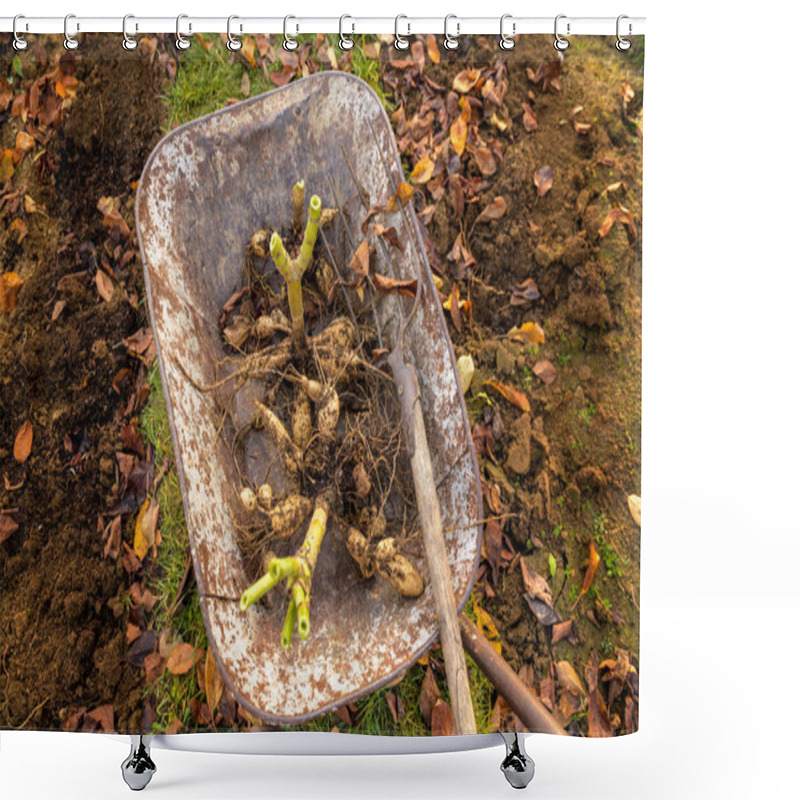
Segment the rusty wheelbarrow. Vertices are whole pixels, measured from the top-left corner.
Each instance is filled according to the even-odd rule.
[[[354,244],[348,231],[360,231],[369,203],[386,202],[403,178],[393,133],[381,103],[365,82],[340,72],[314,75],[180,127],[164,138],[151,154],[139,184],[136,211],[151,322],[156,342],[202,611],[210,643],[227,686],[245,709],[271,725],[299,724],[379,688],[407,670],[431,645],[439,632],[427,568],[422,568],[427,590],[416,600],[402,599],[386,585],[356,581],[341,547],[326,539],[314,578],[314,636],[286,652],[279,644],[284,612],[275,604],[241,613],[237,599],[250,582],[234,535],[240,482],[227,430],[218,435],[219,413],[212,398],[196,387],[213,383],[225,358],[218,325],[219,310],[242,281],[242,253],[253,232],[265,224],[277,227],[291,215],[291,187],[300,174],[322,197],[324,205],[340,207],[329,244],[339,265],[349,264]],[[402,357],[419,375],[420,402],[457,608],[461,611],[472,587],[480,555],[482,505],[478,467],[451,346],[417,221],[410,205],[394,212],[403,247],[391,258],[394,278],[420,280],[420,300],[403,338],[400,333],[409,302],[395,294],[382,299],[377,311],[387,349],[403,339]],[[241,391],[231,398],[230,425],[251,417],[255,392]],[[270,455],[267,448],[253,444],[246,449],[246,470],[262,476]]]

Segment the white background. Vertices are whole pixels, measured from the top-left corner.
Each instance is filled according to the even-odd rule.
[[[797,508],[799,425],[797,378],[800,289],[798,248],[797,61],[793,54],[798,34],[797,13],[786,4],[723,4],[627,2],[625,6],[571,0],[568,6],[507,0],[502,7],[469,0],[402,0],[402,6],[349,0],[346,7],[308,0],[287,7],[237,0],[235,7],[203,0],[133,0],[125,7],[98,0],[77,2],[21,0],[5,13],[175,15],[185,11],[205,15],[446,15],[628,15],[648,16],[645,93],[644,312],[644,512],[641,611],[641,731],[634,736],[608,741],[532,737],[527,744],[537,763],[537,775],[527,793],[538,798],[790,798],[798,739],[797,671],[800,558]],[[432,756],[332,758],[283,758],[155,753],[159,770],[147,792],[152,798],[373,797],[497,798],[511,793],[498,769],[502,750]],[[3,732],[0,753],[0,797],[128,797],[118,766],[127,751],[127,741],[79,735]]]

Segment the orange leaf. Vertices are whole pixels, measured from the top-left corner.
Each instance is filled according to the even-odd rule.
[[[474,605],[474,609],[478,629],[487,639],[493,648],[501,655],[502,653],[502,646],[499,633],[495,624],[488,613],[478,605]]]
[[[471,104],[464,99],[460,116],[454,122],[450,128],[450,141],[455,151],[459,156],[463,154],[466,144],[468,125],[471,115]]]
[[[22,153],[26,153],[34,147],[35,143],[34,137],[24,131],[19,131],[16,136],[15,145],[16,149]]]
[[[590,589],[594,579],[597,568],[600,562],[600,557],[595,547],[594,540],[590,540],[590,544],[589,563],[585,575],[581,591],[573,606],[573,610],[580,600]]]
[[[217,668],[216,662],[210,647],[206,654],[203,673],[204,675],[204,690],[206,697],[208,706],[212,714],[221,700],[224,690],[224,684],[221,676]]]
[[[434,35],[429,34],[426,39],[427,50],[428,56],[434,64],[440,64],[440,52]]]
[[[175,646],[167,659],[166,666],[167,670],[173,674],[178,675],[186,674],[196,663],[202,659],[203,654],[203,650],[199,649],[188,643],[182,643]]]
[[[14,154],[11,149],[4,150],[0,156],[0,181],[8,181],[14,174],[15,169],[14,164]]]
[[[28,458],[32,449],[33,431],[32,423],[27,419],[18,430],[15,440],[13,452],[15,460],[23,464]]]
[[[636,226],[631,213],[628,209],[621,206],[610,210],[598,232],[599,238],[604,238],[610,231],[614,224],[618,221],[626,227],[631,238],[635,240],[637,236]]]
[[[528,345],[545,344],[545,335],[541,326],[537,323],[532,321],[528,321],[519,326],[515,326],[509,331],[507,335],[509,339],[516,340]]]
[[[241,53],[251,68],[256,66],[255,47],[255,41],[251,36],[246,36],[242,41]]]
[[[105,302],[110,302],[113,296],[114,288],[114,281],[109,275],[99,268],[95,277],[98,293]]]
[[[507,205],[505,201],[502,197],[497,197],[484,208],[475,220],[475,224],[498,219],[505,215],[507,209]]]
[[[18,294],[24,282],[16,272],[10,271],[0,275],[0,312],[11,312],[16,307]]]
[[[398,186],[396,196],[402,206],[405,206],[411,197],[413,196],[414,190],[407,182],[403,181]]]
[[[366,277],[369,272],[369,257],[370,255],[368,241],[365,239],[358,247],[353,255],[349,266],[356,274],[362,277]]]
[[[527,396],[522,392],[511,386],[492,380],[485,380],[484,385],[490,386],[496,390],[507,400],[520,409],[525,412],[530,412],[531,408]]]
[[[417,162],[410,176],[410,182],[417,185],[427,183],[433,175],[434,167],[434,163],[430,158],[424,157]]]

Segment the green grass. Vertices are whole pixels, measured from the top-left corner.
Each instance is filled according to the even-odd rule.
[[[148,572],[146,585],[158,600],[150,620],[150,627],[159,634],[171,627],[182,640],[204,650],[208,645],[196,586],[193,580],[188,580],[185,595],[179,605],[177,595],[184,573],[189,552],[189,542],[177,472],[172,466],[166,473],[157,490],[156,499],[159,504],[159,528],[162,540],[158,548],[156,563]],[[154,730],[160,733],[175,717],[190,728],[195,726],[188,703],[200,694],[194,670],[186,675],[176,676],[166,672],[151,686],[146,687],[145,694],[155,693],[157,714]],[[167,460],[174,464],[173,450],[165,402],[158,365],[154,362],[148,375],[150,394],[140,420],[140,430],[145,440],[153,446],[155,457],[155,470],[158,475]]]

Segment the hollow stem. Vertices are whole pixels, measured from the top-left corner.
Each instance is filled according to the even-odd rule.
[[[281,635],[281,644],[284,649],[289,649],[294,628],[297,618],[297,607],[293,598],[289,603]]]
[[[297,260],[298,266],[298,275],[302,276],[305,271],[308,267],[311,261],[313,250],[317,237],[321,212],[321,201],[319,195],[315,195],[311,198],[305,231],[304,238],[299,256]]]
[[[240,601],[240,610],[245,611],[252,605],[257,602],[278,583],[278,580],[274,579],[268,571],[260,578],[243,592]]]
[[[295,231],[300,232],[305,193],[305,183],[302,179],[297,182],[293,188],[293,227]]]

